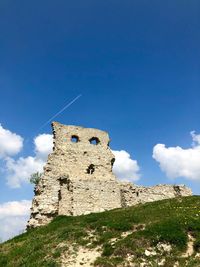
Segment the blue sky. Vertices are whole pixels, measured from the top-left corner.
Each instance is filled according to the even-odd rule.
[[[191,180],[186,177],[168,178],[165,172],[161,171],[158,162],[152,158],[153,148],[157,143],[165,144],[167,148],[179,146],[186,149],[191,147],[192,139],[190,133],[193,129],[200,135],[200,107],[199,103],[200,95],[200,4],[198,0],[184,1],[155,1],[134,0],[121,1],[117,0],[97,1],[60,1],[25,1],[1,0],[0,7],[0,96],[1,101],[0,122],[4,128],[16,133],[24,138],[23,150],[14,157],[34,155],[33,138],[42,133],[51,133],[50,124],[39,131],[40,126],[78,94],[82,94],[81,98],[56,119],[62,123],[98,128],[108,131],[112,140],[111,148],[115,150],[125,150],[137,161],[140,168],[141,177],[138,184],[151,185],[159,183],[184,183],[192,188],[195,194],[200,194],[200,179]],[[2,172],[0,182],[1,189],[0,203],[17,200],[32,199],[32,185],[26,184],[17,189],[10,188],[6,183],[6,174]],[[5,162],[1,161],[2,170]]]

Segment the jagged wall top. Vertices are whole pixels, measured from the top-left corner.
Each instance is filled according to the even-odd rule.
[[[62,149],[67,148],[68,150],[69,146],[69,145],[73,145],[74,142],[75,144],[75,140],[71,140],[71,137],[78,137],[77,144],[79,146],[86,146],[91,149],[90,143],[91,145],[90,141],[93,137],[99,139],[98,147],[94,148],[95,149],[101,146],[105,148],[109,146],[110,139],[108,133],[104,131],[98,129],[81,127],[81,126],[68,125],[64,125],[57,122],[52,122],[52,125],[54,137],[54,141],[56,146],[62,145]]]
[[[56,166],[60,167],[60,174],[69,176],[72,179],[82,179],[115,180],[115,176],[112,172],[112,167],[115,159],[109,147],[109,136],[107,132],[101,130],[90,128],[85,128],[77,126],[73,126],[63,125],[57,122],[53,122],[52,124],[54,139],[54,144],[53,153],[49,157],[50,163],[52,166],[51,158],[53,158],[54,165],[57,160],[58,165]]]

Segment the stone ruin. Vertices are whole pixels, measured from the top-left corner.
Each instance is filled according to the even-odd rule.
[[[115,158],[109,146],[109,138],[108,133],[97,129],[63,125],[57,122],[52,122],[54,141],[53,152],[49,155],[41,178],[35,189],[35,196],[32,203],[31,216],[28,222],[27,228],[32,228],[49,223],[52,219],[58,215],[67,215],[74,216],[96,212],[100,212],[117,208],[125,207],[147,202],[183,196],[187,196],[192,195],[191,190],[183,185],[158,185],[150,187],[137,186],[129,182],[118,181],[112,171]]]

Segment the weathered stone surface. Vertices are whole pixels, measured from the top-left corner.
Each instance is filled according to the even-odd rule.
[[[192,190],[184,185],[168,185],[162,184],[164,185],[158,185],[150,187],[138,186],[131,183],[125,182],[122,183],[120,183],[121,195],[122,196],[121,203],[123,207],[136,205],[140,203],[144,203],[149,202],[166,199],[182,196],[188,196],[192,195]]]
[[[143,187],[124,182],[117,181],[112,171],[112,167],[115,159],[109,147],[109,137],[107,133],[100,130],[75,126],[67,126],[54,122],[52,124],[54,139],[54,146],[53,151],[49,156],[42,176],[38,184],[35,189],[35,196],[32,203],[31,216],[27,226],[29,228],[35,227],[49,223],[56,215],[78,215],[124,207],[141,203],[175,197],[191,195],[192,193],[190,189],[184,186],[159,185],[152,187]]]
[[[78,180],[70,181],[62,187],[61,192],[62,197],[59,203],[59,215],[77,215],[86,214],[94,212],[101,212],[103,211],[121,207],[120,192],[118,185],[115,181],[105,181],[93,180],[87,179],[89,180]]]

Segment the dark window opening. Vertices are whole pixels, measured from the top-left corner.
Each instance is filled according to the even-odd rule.
[[[75,143],[79,142],[79,137],[75,135],[71,136],[71,140],[74,144]]]
[[[136,192],[136,196],[139,197],[139,192]]]
[[[112,158],[111,163],[112,168],[113,167],[115,160],[115,158]]]
[[[89,140],[90,144],[96,145],[100,143],[100,141],[97,137],[93,137]]]
[[[87,173],[89,174],[93,174],[95,170],[94,165],[92,163],[87,169]]]

